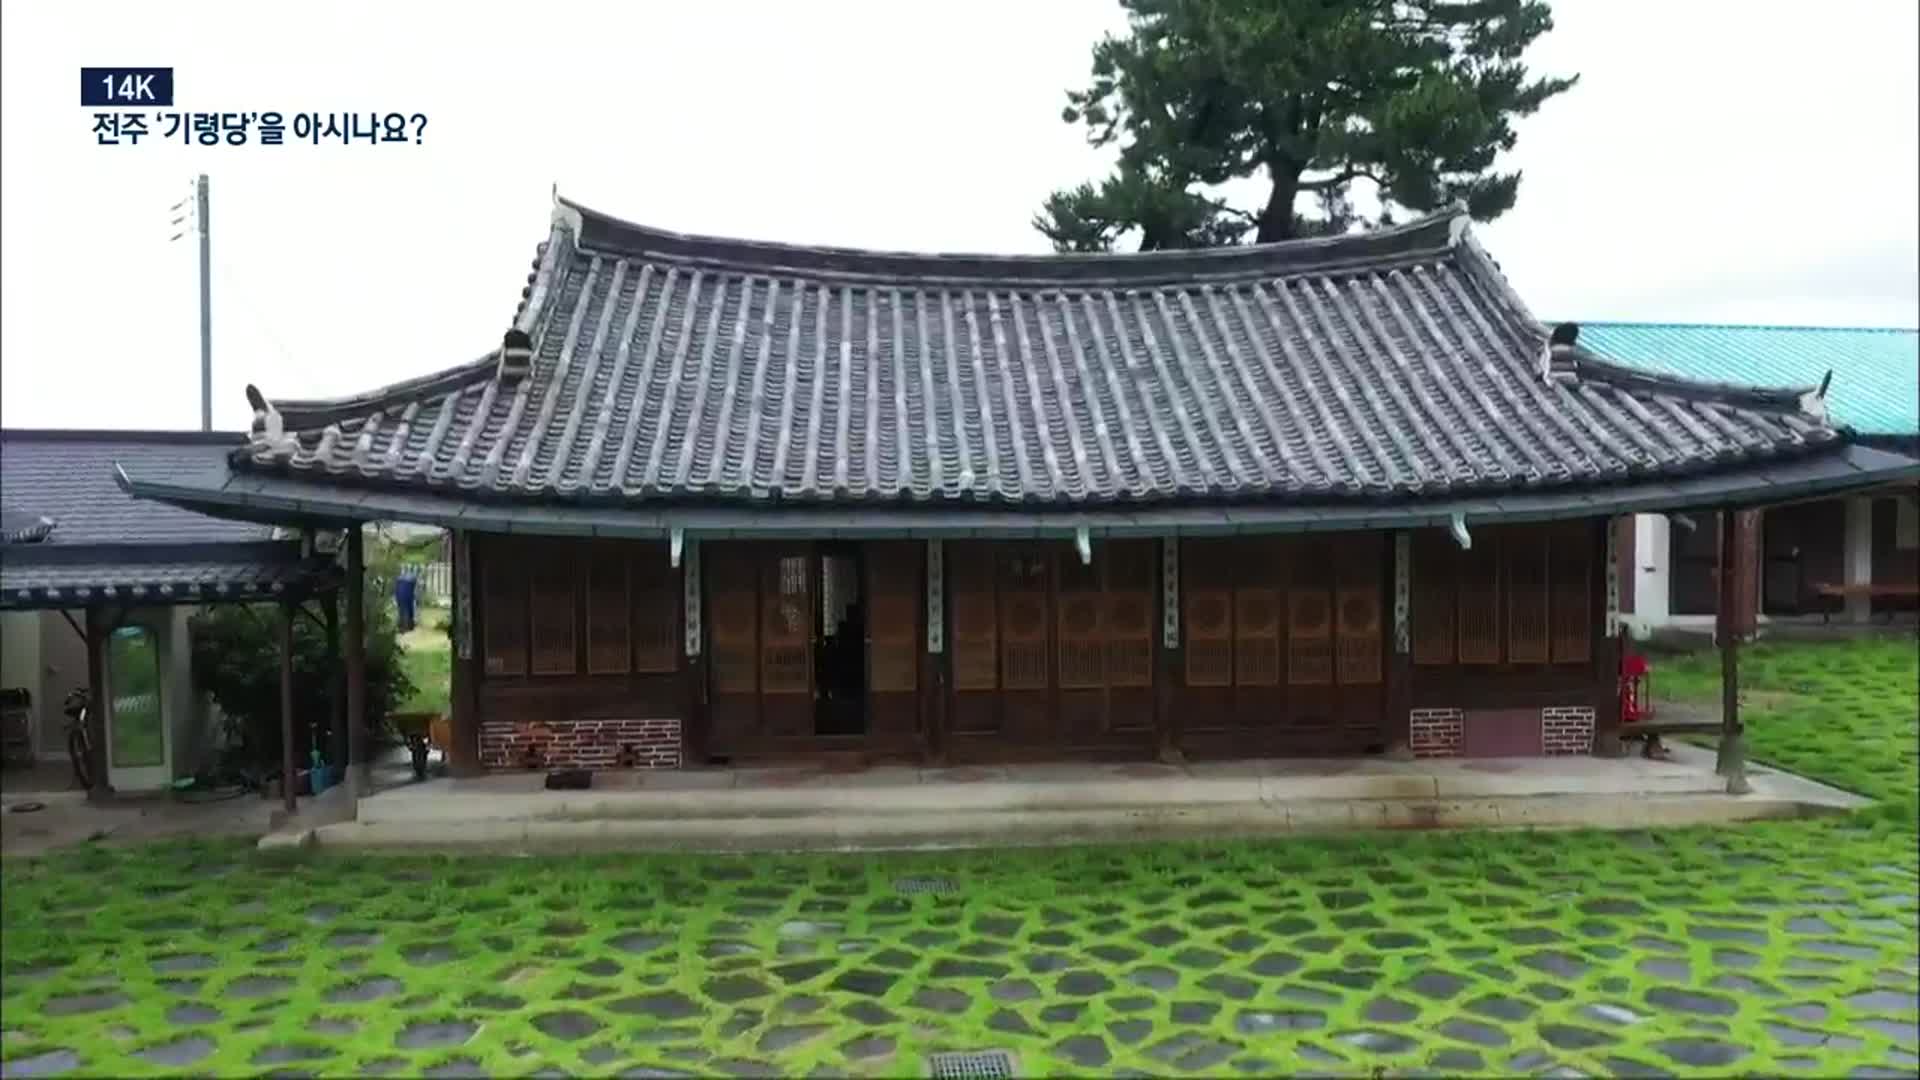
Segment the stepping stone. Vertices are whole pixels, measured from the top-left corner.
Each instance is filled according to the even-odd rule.
[[[37,1077],[58,1075],[81,1068],[81,1058],[72,1050],[56,1049],[27,1057],[9,1059],[4,1062],[4,1069],[8,1077]],[[211,1042],[207,1049],[211,1052]]]
[[[1694,1068],[1714,1068],[1729,1065],[1748,1055],[1748,1051],[1740,1046],[1711,1039],[1697,1038],[1678,1038],[1658,1041],[1651,1044],[1655,1050],[1677,1063]]]
[[[597,1067],[608,1065],[622,1056],[621,1051],[612,1045],[600,1044],[589,1048],[581,1052],[581,1059],[589,1064]],[[562,1077],[569,1075],[563,1072],[554,1071],[554,1075]]]
[[[589,976],[601,978],[608,978],[618,975],[624,970],[621,965],[614,961],[602,958],[580,966],[581,973]]]
[[[1042,1022],[1051,1025],[1062,1025],[1074,1023],[1086,1011],[1086,1004],[1079,1002],[1069,1002],[1047,1006],[1039,1014]]]
[[[369,948],[378,944],[382,937],[378,932],[356,931],[338,931],[328,936],[327,945],[332,949],[350,949]]]
[[[1326,1017],[1322,1013],[1300,1010],[1282,1010],[1278,1011],[1252,1011],[1239,1013],[1235,1019],[1235,1028],[1241,1035],[1258,1036],[1281,1030],[1311,1030],[1325,1027]]]
[[[576,981],[563,988],[555,995],[557,999],[569,1001],[590,1001],[607,995],[614,992],[614,987],[608,985],[583,983]]]
[[[1051,930],[1039,932],[1031,936],[1030,940],[1035,944],[1050,948],[1062,948],[1069,947],[1076,942],[1075,936],[1065,931]],[[1119,946],[1105,946],[1105,948],[1119,949]]]
[[[1191,1032],[1178,1034],[1147,1050],[1148,1055],[1164,1063],[1173,1065],[1179,1072],[1191,1074],[1217,1066],[1233,1056],[1240,1048]]]
[[[412,1023],[403,1028],[396,1039],[395,1047],[405,1050],[440,1049],[465,1044],[478,1030],[478,1024],[466,1021],[434,1021]]]
[[[1468,1002],[1464,1007],[1469,1011],[1479,1015],[1502,1021],[1513,1022],[1524,1020],[1533,1015],[1537,1008],[1533,1004],[1519,999],[1496,995],[1487,995]]]
[[[456,1059],[425,1070],[422,1075],[433,1080],[446,1080],[446,1078],[464,1078],[485,1077],[490,1075],[480,1063],[467,1059]]]
[[[987,1025],[992,1030],[1005,1033],[1021,1035],[1039,1035],[1020,1014],[1010,1009],[1003,1008],[996,1011],[988,1018]]]
[[[540,1014],[534,1017],[530,1021],[535,1028],[548,1037],[565,1041],[575,1041],[591,1036],[603,1028],[602,1023],[589,1014],[575,1010],[562,1010]]]
[[[991,937],[1010,938],[1016,937],[1023,924],[1023,920],[1013,917],[983,916],[975,920],[972,927],[974,931]]]
[[[1571,980],[1577,979],[1586,973],[1590,965],[1576,956],[1556,950],[1543,950],[1522,958],[1521,963],[1527,966],[1562,979]]]
[[[408,963],[414,966],[434,966],[448,962],[456,958],[459,954],[452,946],[441,944],[406,946],[401,951],[401,956]]]
[[[1834,934],[1840,932],[1839,928],[1833,926],[1818,916],[1801,916],[1789,920],[1786,927],[1789,932],[1797,934],[1812,935]]]
[[[1059,977],[1054,984],[1054,989],[1057,994],[1078,997],[1085,997],[1104,993],[1112,989],[1114,985],[1110,979],[1096,972],[1084,971],[1073,971]]]
[[[48,1016],[65,1016],[87,1014],[106,1011],[127,1004],[130,999],[123,993],[113,991],[94,993],[59,996],[47,999],[40,1012]]]
[[[849,1041],[839,1049],[843,1057],[851,1061],[864,1061],[889,1057],[894,1054],[896,1045],[892,1037],[876,1036]]]
[[[1691,982],[1691,967],[1686,961],[1657,958],[1644,958],[1638,964],[1636,970],[1642,974],[1678,982]]]
[[[1374,999],[1368,1002],[1363,1011],[1364,1019],[1374,1023],[1407,1023],[1417,1018],[1420,1012],[1419,1007],[1395,998],[1386,997]]]
[[[152,963],[153,971],[163,974],[173,974],[208,970],[216,966],[215,957],[203,954],[175,954],[158,958]]]
[[[609,1003],[606,1007],[609,1011],[622,1015],[644,1015],[660,1020],[683,1019],[699,1015],[704,1011],[701,1005],[682,994],[675,992],[657,993],[625,997]]]
[[[1781,1024],[1767,1023],[1763,1027],[1773,1038],[1789,1046],[1804,1047],[1818,1046],[1836,1050],[1852,1050],[1864,1045],[1860,1039],[1821,1031],[1809,1030]]]
[[[1208,949],[1195,947],[1182,950],[1170,958],[1173,965],[1191,970],[1210,970],[1222,964],[1227,958],[1224,954]]]
[[[855,969],[844,973],[830,983],[834,990],[842,990],[848,994],[865,994],[869,997],[877,997],[893,989],[893,984],[899,981],[899,976],[885,970]]]
[[[1005,977],[1011,970],[1007,965],[988,961],[943,958],[936,961],[929,975],[935,979],[958,978],[978,978],[997,979]]]
[[[1087,950],[1088,954],[1108,964],[1119,965],[1128,964],[1142,956],[1138,950],[1115,944],[1101,944]]]
[[[517,1011],[525,1007],[525,1001],[515,996],[488,992],[481,992],[470,995],[462,1002],[466,1007],[490,1011]]]
[[[1245,1002],[1252,1000],[1259,991],[1259,984],[1252,980],[1224,973],[1216,973],[1199,980],[1199,986],[1232,1000]]]
[[[1876,989],[1847,997],[1845,1001],[1849,1008],[1865,1012],[1879,1012],[1891,1014],[1912,1014],[1920,1010],[1920,994],[1902,992],[1886,989]]]
[[[217,1008],[197,1002],[190,1002],[171,1006],[166,1013],[166,1019],[171,1024],[186,1026],[215,1022],[221,1019],[223,1014]]]
[[[835,966],[834,961],[822,960],[812,960],[785,964],[777,966],[772,969],[773,974],[789,985],[806,982],[822,974]]]
[[[1758,997],[1778,997],[1781,993],[1772,986],[1744,976],[1731,974],[1723,974],[1715,977],[1709,984],[1712,988]]]
[[[1205,1025],[1219,1012],[1220,1005],[1214,1002],[1200,1001],[1174,1002],[1170,1009],[1171,1020],[1176,1024]]]
[[[1505,1032],[1496,1027],[1455,1017],[1442,1022],[1437,1028],[1440,1033],[1454,1039],[1484,1047],[1499,1048],[1507,1046],[1510,1040]]]
[[[1156,999],[1148,996],[1124,996],[1122,997],[1109,997],[1106,1002],[1109,1008],[1117,1012],[1129,1013],[1140,1012],[1154,1008],[1156,1004]]]
[[[754,978],[744,975],[731,975],[710,980],[703,986],[703,992],[709,997],[724,1004],[733,1004],[737,1002],[771,994],[772,988]]]
[[[171,1068],[181,1068],[201,1060],[214,1052],[216,1045],[211,1038],[195,1036],[133,1052],[131,1056],[146,1063]],[[14,1071],[13,1063],[8,1062],[9,1075],[19,1075]]]
[[[1137,939],[1152,947],[1164,948],[1186,940],[1186,933],[1172,927],[1162,924],[1148,928],[1136,935]]]
[[[1712,951],[1712,961],[1716,966],[1747,970],[1758,966],[1763,961],[1760,956],[1747,950],[1730,948],[1718,949]]]
[[[1647,1018],[1626,1007],[1610,1003],[1590,1003],[1581,1006],[1576,1010],[1582,1017],[1614,1025],[1627,1026],[1640,1022]]]
[[[1580,910],[1590,915],[1623,916],[1640,916],[1648,913],[1648,909],[1638,902],[1630,899],[1607,898],[1588,901],[1579,905]]]
[[[1404,985],[1412,992],[1432,1000],[1445,1001],[1453,998],[1469,984],[1467,979],[1445,971],[1425,970],[1417,974]],[[1258,974],[1258,961],[1254,967]]]
[[[310,1020],[306,1026],[307,1031],[316,1034],[331,1037],[341,1037],[350,1036],[359,1030],[359,1023],[349,1019],[317,1017]]]
[[[890,948],[875,954],[869,958],[869,963],[877,967],[893,970],[902,971],[912,968],[918,963],[918,957],[902,950]]]
[[[856,1001],[841,1011],[844,1015],[858,1023],[876,1027],[894,1023],[899,1019],[894,1013],[872,1002],[866,1001]]]
[[[968,995],[954,990],[936,987],[926,987],[917,991],[910,1000],[911,1004],[921,1009],[948,1014],[957,1014],[966,1011],[973,1001]]]
[[[1358,1030],[1338,1034],[1332,1037],[1338,1042],[1370,1053],[1392,1055],[1407,1053],[1420,1045],[1417,1041],[1404,1035],[1374,1030]]]
[[[995,1001],[1012,1004],[1032,999],[1040,995],[1039,988],[1033,983],[1024,979],[1011,979],[995,983],[989,989],[989,994]]]
[[[782,1012],[803,1015],[817,1012],[826,1007],[828,1003],[825,999],[808,995],[796,995],[783,999],[777,1006],[778,1010]]]
[[[308,1044],[284,1044],[262,1048],[250,1057],[250,1063],[256,1065],[276,1065],[318,1060],[334,1056],[336,1051],[327,1047]]]
[[[1111,1052],[1104,1040],[1094,1035],[1077,1035],[1064,1040],[1054,1046],[1055,1052],[1078,1068],[1087,1069],[1099,1069],[1111,1061]]]
[[[642,954],[654,951],[674,940],[672,936],[648,932],[628,932],[610,939],[607,944],[620,951],[631,954]]]
[[[844,925],[837,922],[823,921],[791,920],[780,925],[777,931],[778,936],[782,938],[815,938],[836,935],[843,931]]]
[[[1538,1026],[1537,1030],[1546,1042],[1557,1049],[1570,1050],[1581,1050],[1609,1044],[1617,1041],[1605,1032],[1570,1024],[1546,1023]]]
[[[1109,1024],[1107,1028],[1109,1034],[1124,1045],[1136,1045],[1148,1036],[1152,1031],[1153,1027],[1150,1021],[1143,1019],[1130,1019]]]
[[[1161,992],[1169,991],[1178,986],[1180,979],[1179,973],[1169,968],[1154,966],[1149,966],[1135,969],[1127,973],[1125,977],[1128,982],[1134,985]]]
[[[1664,1009],[1676,1010],[1697,1015],[1732,1016],[1738,1012],[1738,1004],[1732,1000],[1703,992],[1669,987],[1655,987],[1646,993],[1645,998],[1649,1003]]]
[[[370,1002],[400,993],[406,988],[400,980],[388,977],[377,977],[370,979],[341,985],[328,990],[323,996],[323,1000],[331,1004]]]
[[[1707,941],[1728,941],[1765,946],[1769,940],[1765,933],[1751,929],[1718,925],[1695,925],[1690,930],[1691,936],[1698,940]]]
[[[1543,982],[1534,982],[1524,987],[1523,991],[1537,1000],[1549,1002],[1557,1002],[1565,1000],[1571,996],[1571,992],[1561,985]],[[1623,992],[1629,985],[1625,979],[1609,978],[1602,981],[1598,988],[1601,992],[1616,993]]]

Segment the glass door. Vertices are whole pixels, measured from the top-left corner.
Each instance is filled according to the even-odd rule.
[[[170,779],[168,743],[164,711],[160,653],[156,634],[146,626],[128,625],[112,632],[107,645],[107,689],[110,705],[106,718],[110,782],[117,790],[134,790],[164,787]]]

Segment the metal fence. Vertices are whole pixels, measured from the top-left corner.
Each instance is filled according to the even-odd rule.
[[[408,564],[402,569],[413,574],[418,582],[416,604],[420,606],[445,606],[451,603],[452,574],[450,564],[444,560],[421,564]]]

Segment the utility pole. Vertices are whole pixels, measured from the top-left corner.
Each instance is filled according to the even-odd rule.
[[[212,430],[211,402],[212,388],[210,281],[210,249],[209,182],[206,174],[199,174],[196,183],[196,203],[199,245],[199,307],[200,329],[201,419],[201,430],[208,433]]]
[[[210,247],[209,181],[206,174],[198,174],[195,184],[193,211],[198,241],[199,324],[200,332],[201,431],[212,431],[211,403],[212,391],[210,279],[211,270]],[[177,226],[183,223],[183,218],[176,216],[171,223]],[[178,212],[186,205],[184,200],[172,208]],[[179,240],[185,233],[175,233],[169,240]]]

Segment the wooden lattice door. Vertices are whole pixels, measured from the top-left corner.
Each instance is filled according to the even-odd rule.
[[[868,718],[868,732],[879,740],[909,740],[919,731],[919,668],[922,634],[921,612],[924,582],[922,558],[924,545],[915,541],[871,542],[862,550],[866,571]]]

